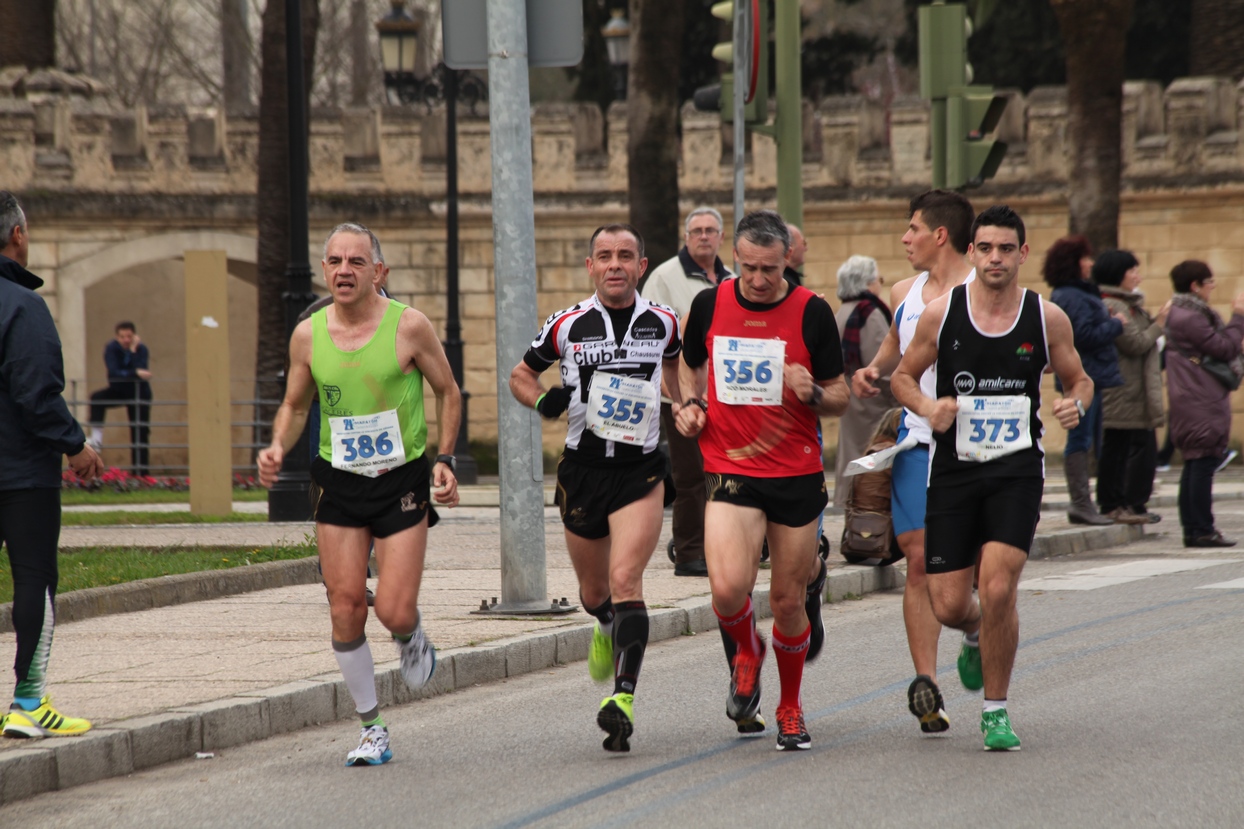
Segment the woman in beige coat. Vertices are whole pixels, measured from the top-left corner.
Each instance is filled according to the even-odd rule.
[[[1169,301],[1152,317],[1144,307],[1144,296],[1137,290],[1141,280],[1139,263],[1131,251],[1112,250],[1101,253],[1092,266],[1092,278],[1099,286],[1103,300],[1112,315],[1126,317],[1123,333],[1115,341],[1124,385],[1106,389],[1102,393],[1103,409],[1103,441],[1098,466],[1097,499],[1100,512],[1120,523],[1146,523],[1159,521],[1161,516],[1147,511],[1147,501],[1151,497],[1157,457],[1156,431],[1165,421],[1159,342],[1170,306]]]
[[[872,361],[891,326],[892,312],[877,294],[883,282],[874,258],[856,255],[849,258],[838,270],[837,296],[843,302],[836,314],[844,358],[844,375],[848,385],[854,372]],[[840,418],[834,496],[835,506],[845,507],[846,491],[843,474],[849,461],[864,455],[874,430],[884,413],[897,405],[889,387],[889,376],[876,383],[881,393],[867,400],[852,396],[846,413]]]

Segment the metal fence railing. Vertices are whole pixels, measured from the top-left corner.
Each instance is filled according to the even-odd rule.
[[[148,382],[151,397],[145,398],[138,383],[133,385],[132,395],[110,397],[96,405],[104,405],[102,452],[106,466],[154,476],[183,476],[189,473],[188,427],[185,378],[154,378]],[[256,473],[255,454],[270,443],[272,419],[281,401],[284,389],[284,377],[232,379],[230,393],[230,446],[220,448],[231,452],[233,473],[248,477]],[[65,397],[71,411],[90,437],[91,427],[92,392],[103,388],[103,384],[71,379],[67,384]]]

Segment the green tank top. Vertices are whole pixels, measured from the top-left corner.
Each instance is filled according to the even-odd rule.
[[[423,375],[417,368],[406,375],[397,360],[396,345],[399,317],[408,306],[391,299],[385,314],[372,339],[356,351],[342,351],[333,342],[327,329],[327,307],[312,314],[313,338],[311,372],[318,391],[321,409],[319,455],[326,461],[333,463],[334,421],[337,428],[338,455],[355,461],[360,451],[365,459],[384,455],[385,443],[393,441],[382,433],[360,438],[361,446],[347,430],[355,419],[395,410],[406,463],[418,458],[425,453],[427,432],[423,395]]]

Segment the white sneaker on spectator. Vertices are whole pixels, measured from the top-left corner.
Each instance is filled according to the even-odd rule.
[[[1238,456],[1239,452],[1237,450],[1232,449],[1227,454],[1222,461],[1216,468],[1215,472],[1221,472]]]

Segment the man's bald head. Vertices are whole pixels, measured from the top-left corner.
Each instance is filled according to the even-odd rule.
[[[805,263],[808,246],[805,238],[800,228],[792,224],[787,223],[787,227],[791,237],[791,246],[786,258],[787,265],[792,268],[796,269],[802,267]]]

